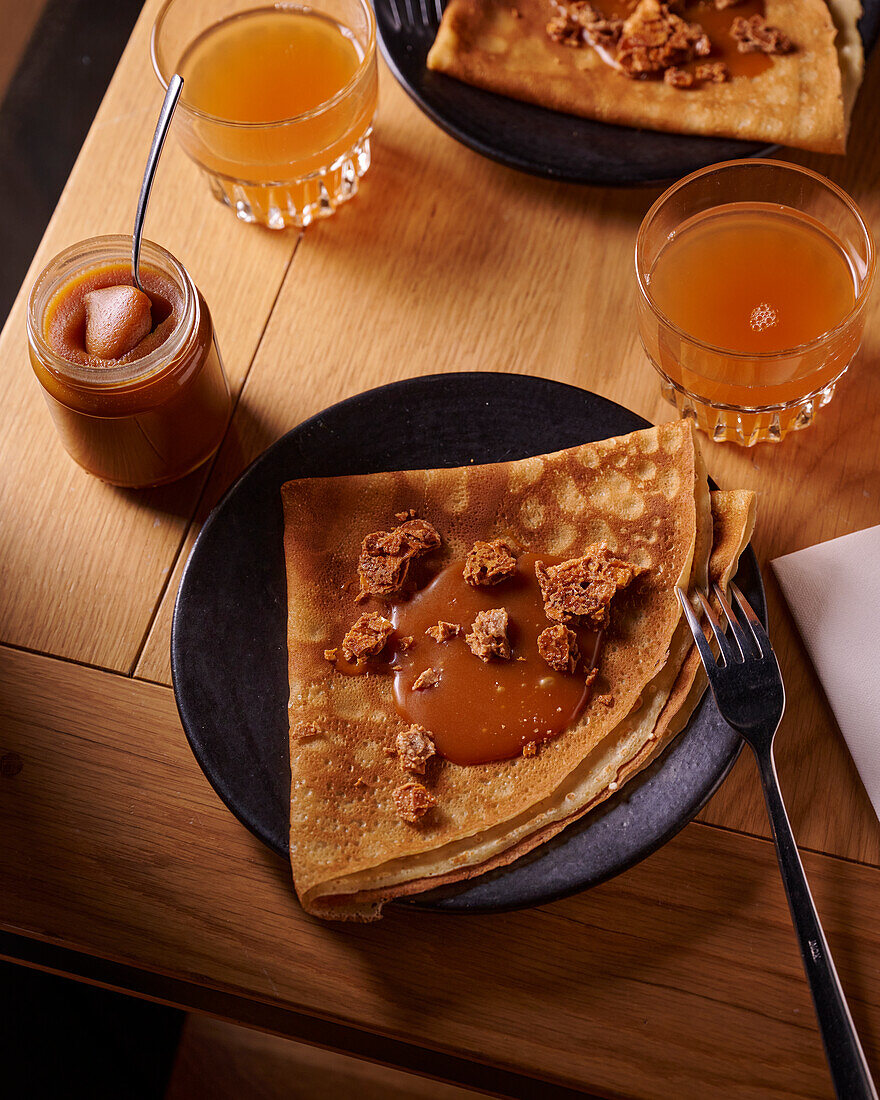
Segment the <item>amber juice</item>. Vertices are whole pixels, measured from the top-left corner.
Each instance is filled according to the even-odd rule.
[[[287,6],[245,9],[221,0],[198,6],[198,16],[217,15],[207,26],[189,25],[180,0],[172,0],[161,13],[153,35],[154,63],[164,82],[175,68],[185,79],[178,131],[187,153],[206,171],[216,196],[233,208],[239,218],[275,227],[306,224],[331,212],[354,193],[370,159],[369,139],[377,95],[374,20],[366,0],[327,0],[326,9]]]
[[[802,214],[761,204],[730,204],[701,215],[679,229],[659,255],[652,268],[649,285],[656,305],[677,328],[723,354],[704,359],[707,375],[713,383],[706,395],[717,401],[738,404],[744,387],[749,387],[749,401],[758,405],[781,403],[822,387],[838,373],[821,348],[793,359],[778,355],[789,349],[810,345],[839,326],[855,305],[856,289],[853,272],[843,249],[819,224]]]

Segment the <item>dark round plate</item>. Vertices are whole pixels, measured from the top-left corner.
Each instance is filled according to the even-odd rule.
[[[186,566],[176,600],[171,647],[173,682],[180,716],[194,754],[215,790],[240,821],[275,852],[287,856],[289,801],[285,566],[282,548],[281,486],[287,479],[502,461],[543,453],[644,428],[649,423],[623,407],[589,392],[537,377],[487,372],[418,377],[372,390],[335,405],[293,429],[258,457],[214,509],[201,531]],[[538,904],[582,890],[620,872],[658,848],[697,813],[727,773],[739,751],[740,741],[721,719],[711,698],[705,698],[685,731],[659,759],[612,798],[549,843],[505,869],[482,876],[462,886],[426,894],[409,903],[450,911],[500,910]],[[736,580],[764,619],[764,589],[751,548],[744,556]]]
[[[779,149],[778,145],[660,133],[612,125],[567,115],[483,91],[426,68],[426,57],[436,34],[445,0],[374,0],[381,50],[394,75],[425,114],[455,139],[479,153],[508,166],[539,176],[571,182],[615,186],[667,183],[715,162],[744,157],[767,156]],[[862,0],[864,11],[859,26],[867,54],[880,34],[880,0]]]

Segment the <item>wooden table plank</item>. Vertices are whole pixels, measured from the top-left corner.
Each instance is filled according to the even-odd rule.
[[[102,233],[130,232],[146,154],[161,99],[161,89],[150,68],[147,38],[160,0],[148,0],[0,339],[0,366],[5,394],[0,413],[0,559],[3,563],[3,583],[0,587],[0,637],[5,642],[124,671],[133,666],[206,475],[204,471],[163,490],[137,493],[107,487],[84,473],[62,450],[28,361],[24,321],[27,291],[50,256],[78,240]],[[242,225],[209,196],[194,167],[172,140],[167,146],[152,197],[146,232],[184,261],[209,303],[233,391],[239,391],[299,238],[296,233],[273,234]]]
[[[331,221],[308,231],[282,289],[247,382],[234,426],[237,433],[215,468],[197,515],[201,521],[249,457],[307,416],[359,390],[403,377],[443,370],[486,369],[532,373],[591,388],[655,420],[669,420],[673,410],[660,400],[655,376],[646,362],[635,332],[632,253],[636,229],[657,190],[611,191],[557,185],[516,174],[471,154],[431,125],[384,72],[374,166],[356,203]],[[773,632],[788,688],[788,713],[778,741],[779,768],[797,837],[805,847],[880,864],[880,828],[766,562],[782,553],[880,521],[880,375],[869,366],[880,351],[880,295],[874,296],[863,355],[837,397],[811,428],[784,441],[750,450],[702,441],[710,471],[720,484],[753,488],[759,493],[759,520],[754,542],[767,584]],[[869,140],[871,99],[880,93],[880,66],[874,67],[855,121],[852,154],[845,160],[804,156],[803,161],[841,179],[880,230],[880,145]],[[702,819],[757,835],[770,834],[751,759],[743,759]],[[145,679],[170,684],[169,645],[171,614],[184,554],[179,561],[135,673]],[[412,200],[414,178],[432,190],[430,200]],[[337,303],[333,324],[328,321],[328,303]],[[189,549],[199,523],[186,536]],[[837,810],[828,814],[829,791]]]
[[[329,925],[304,916],[292,895],[287,868],[247,833],[218,801],[196,766],[180,730],[170,689],[0,648],[0,876],[1,928],[268,1003],[568,1085],[631,1098],[727,1094],[742,1097],[827,1097],[831,1089],[770,843],[695,823],[639,867],[587,894],[529,912],[470,918],[396,910],[376,926]],[[808,872],[869,1058],[880,1061],[880,930],[871,916],[880,902],[880,871],[825,856],[807,856]]]

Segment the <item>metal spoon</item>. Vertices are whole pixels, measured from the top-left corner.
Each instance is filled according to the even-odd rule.
[[[158,163],[176,106],[183,88],[183,79],[176,73],[170,78],[156,127],[146,165],[137,208],[133,232],[132,247],[132,276],[135,287],[143,292],[143,287],[139,278],[139,260],[146,209]]]

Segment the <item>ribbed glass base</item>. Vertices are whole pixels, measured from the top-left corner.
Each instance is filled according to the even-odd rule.
[[[318,219],[331,216],[339,205],[347,201],[357,193],[359,182],[371,164],[370,128],[354,146],[330,165],[297,179],[280,183],[256,184],[232,180],[205,171],[213,196],[231,209],[240,220],[274,229],[307,226]]]
[[[693,419],[699,428],[717,442],[731,442],[748,447],[765,442],[780,442],[789,433],[809,426],[815,418],[817,412],[832,399],[837,385],[846,370],[822,389],[788,405],[757,408],[741,408],[713,405],[682,389],[664,374],[660,373],[662,394],[679,412],[682,417]]]

